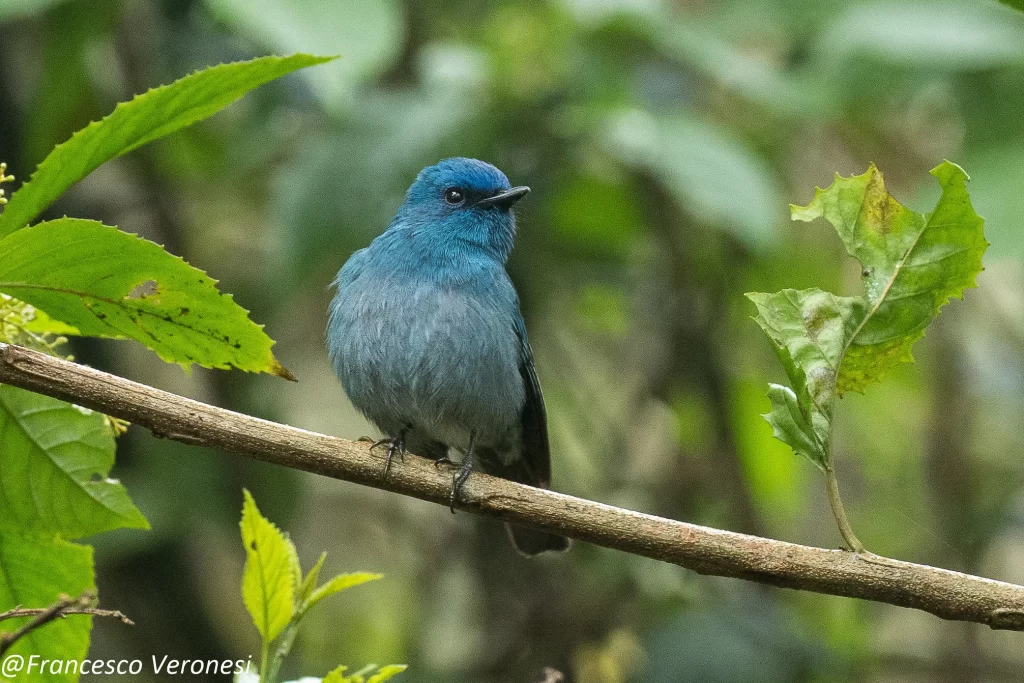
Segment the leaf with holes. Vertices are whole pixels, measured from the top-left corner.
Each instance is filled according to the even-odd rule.
[[[271,353],[273,342],[231,297],[218,291],[212,278],[149,241],[91,220],[64,218],[22,229],[0,240],[0,291],[34,305],[54,319],[76,328],[81,335],[134,339],[156,352],[163,360],[187,367],[194,363],[211,368],[231,368],[270,373],[293,380]]]
[[[0,531],[73,539],[117,528],[148,528],[148,522],[130,500],[123,486],[107,477],[114,462],[114,439],[107,422],[101,414],[78,408],[67,403],[10,386],[0,385]]]
[[[67,189],[105,162],[125,154],[143,145],[211,116],[258,86],[302,68],[327,62],[335,58],[296,54],[287,57],[269,56],[248,61],[214,66],[189,75],[171,84],[158,87],[118,105],[110,115],[78,131],[66,142],[58,146],[41,162],[31,178],[12,195],[0,219],[0,238],[27,225]]]
[[[788,375],[792,387],[771,386],[772,411],[765,416],[777,437],[820,467],[825,467],[828,456],[834,399],[848,391],[861,391],[900,363],[912,362],[911,350],[944,305],[953,297],[960,298],[982,269],[982,257],[988,245],[983,235],[983,220],[975,212],[966,189],[967,174],[958,166],[946,161],[931,171],[943,190],[936,207],[928,216],[906,209],[886,191],[881,173],[873,165],[863,175],[836,179],[828,189],[818,189],[812,202],[806,207],[792,206],[792,219],[806,221],[824,216],[836,229],[850,254],[861,262],[865,294],[859,297],[841,297],[819,290],[785,290],[773,294],[753,293],[747,295],[758,308],[756,320],[769,337]]]

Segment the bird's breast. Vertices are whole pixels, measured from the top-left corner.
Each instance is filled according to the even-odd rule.
[[[348,285],[341,285],[334,301],[329,339],[332,358],[345,389],[354,404],[381,427],[396,420],[415,423],[440,439],[448,433],[473,431],[507,432],[517,421],[525,396],[519,369],[519,343],[514,329],[515,301],[488,282],[456,285],[382,277],[363,276]]]

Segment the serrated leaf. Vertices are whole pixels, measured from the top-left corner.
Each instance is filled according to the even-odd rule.
[[[187,367],[194,362],[204,367],[265,372],[293,379],[272,354],[273,341],[248,316],[247,311],[214,287],[217,281],[151,242],[91,220],[64,218],[37,224],[0,239],[0,290],[34,306],[87,336],[135,339],[157,353],[163,360]]]
[[[388,680],[407,669],[407,665],[387,665],[382,667],[368,679],[367,683],[382,683]]]
[[[939,181],[943,192],[934,211],[926,216],[903,207],[885,189],[881,173],[872,165],[864,175],[836,179],[827,190],[818,189],[812,202],[806,207],[792,206],[792,219],[807,221],[823,216],[835,227],[850,254],[862,263],[865,294],[860,297],[841,297],[819,290],[785,290],[772,294],[755,293],[747,295],[758,308],[757,322],[770,338],[789,377],[792,389],[773,384],[769,392],[773,408],[766,416],[775,436],[822,468],[827,465],[834,399],[847,391],[861,391],[900,363],[912,362],[911,349],[951,297],[962,297],[964,290],[974,286],[987,245],[983,232],[983,220],[975,213],[966,189],[967,174],[957,165],[945,161],[931,172]]]
[[[314,590],[302,608],[304,612],[309,610],[324,598],[347,589],[367,582],[381,579],[384,575],[365,572],[356,572],[338,575],[333,578],[323,585]]]
[[[148,522],[131,501],[122,485],[106,477],[114,463],[115,442],[104,416],[61,401],[6,385],[0,385],[0,531],[74,539],[117,528],[149,528]]]
[[[289,623],[294,613],[293,599],[295,587],[287,540],[281,531],[261,515],[251,494],[245,489],[241,528],[241,533],[247,556],[243,573],[242,592],[244,602],[264,642],[271,643]]]
[[[300,588],[303,582],[302,572],[297,550],[288,533],[284,531],[284,536],[288,553],[289,564],[292,575],[292,584],[295,588],[293,598],[294,606],[296,611],[301,605],[302,601]]]
[[[974,212],[966,187],[967,174],[958,166],[947,161],[930,171],[939,181],[943,192],[934,211],[927,216],[905,208],[886,191],[881,173],[872,165],[864,175],[839,178],[826,190],[818,189],[808,207],[792,207],[793,219],[807,221],[823,216],[835,227],[850,254],[862,262],[866,306],[846,340],[837,385],[838,394],[862,390],[900,363],[912,362],[911,348],[924,334],[925,329],[951,297],[962,298],[964,290],[975,286],[975,276],[982,271],[982,257],[988,245],[983,233],[983,219]]]
[[[56,539],[31,538],[0,531],[0,612],[19,606],[27,608],[45,608],[57,602],[61,595],[77,596],[86,591],[95,591],[92,548]],[[13,644],[6,656],[21,655],[27,659],[33,655],[52,660],[80,660],[87,656],[92,617],[87,615],[70,615],[33,631]],[[35,671],[32,675],[24,674],[13,679],[53,683],[77,680],[77,675]],[[26,618],[0,622],[0,630],[16,631],[27,622]]]
[[[154,88],[130,101],[118,104],[112,113],[100,121],[91,123],[53,150],[39,165],[31,178],[13,194],[0,218],[0,238],[26,226],[68,188],[105,162],[129,152],[147,143],[188,126],[219,111],[255,87],[302,68],[330,61],[334,57],[319,57],[303,54],[296,54],[286,57],[269,56],[242,62],[218,65],[193,73],[170,84]]]

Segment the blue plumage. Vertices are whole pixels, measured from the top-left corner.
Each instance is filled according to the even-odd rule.
[[[445,458],[450,446],[464,453],[463,464],[453,479],[453,502],[475,459],[491,474],[542,487],[549,486],[550,464],[544,405],[515,289],[504,269],[517,229],[511,207],[529,188],[512,188],[506,176],[494,166],[473,159],[453,158],[422,170],[390,225],[370,246],[354,253],[338,274],[327,333],[330,358],[352,403],[390,439],[389,456],[406,448],[424,457]],[[567,539],[543,532],[509,527],[516,546],[526,554],[567,548]]]

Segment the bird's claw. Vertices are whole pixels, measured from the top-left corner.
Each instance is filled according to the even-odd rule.
[[[433,463],[436,468],[443,466],[452,466],[457,464],[446,455],[441,457],[434,460]]]
[[[379,440],[373,443],[370,448],[371,451],[381,446],[387,446],[387,453],[383,479],[387,479],[391,466],[393,458],[397,455],[404,464],[404,455],[406,451],[405,446],[404,439],[400,436],[395,438],[387,438]]]
[[[467,458],[453,475],[452,484],[449,500],[449,507],[452,514],[455,514],[455,505],[460,502],[460,496],[462,488],[472,471],[472,462],[471,458]]]

